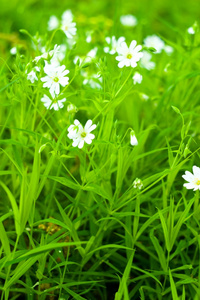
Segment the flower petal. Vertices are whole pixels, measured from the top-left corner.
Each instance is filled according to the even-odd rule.
[[[193,166],[193,172],[196,177],[200,178],[200,168],[196,166]]]

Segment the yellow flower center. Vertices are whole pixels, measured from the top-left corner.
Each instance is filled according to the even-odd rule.
[[[58,76],[57,78],[56,76],[53,80],[55,81],[53,82],[58,82],[59,80]]]
[[[132,54],[128,53],[130,54],[127,54],[127,58],[130,59],[132,58]]]
[[[200,185],[200,180],[198,179],[195,183],[196,185]]]
[[[68,26],[65,26],[65,31],[69,30],[68,29]]]
[[[82,138],[85,138],[86,137],[86,133],[84,132],[82,132],[81,135]]]

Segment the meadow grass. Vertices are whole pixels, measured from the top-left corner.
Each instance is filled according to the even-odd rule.
[[[180,1],[144,1],[66,1],[59,3],[52,1],[1,1],[0,26],[0,155],[1,159],[0,178],[0,300],[33,299],[122,300],[136,299],[200,300],[200,216],[199,191],[187,190],[182,177],[185,171],[191,171],[194,165],[199,166],[200,112],[199,72],[200,38],[197,22],[194,26],[195,34],[186,32],[199,17],[200,5],[195,1],[188,2]],[[133,39],[142,46],[146,36],[155,34],[174,50],[171,54],[165,52],[155,53],[155,49],[146,48],[156,66],[149,71],[138,63],[137,68],[127,67],[119,68],[115,56],[104,52],[106,36],[125,36],[128,46]],[[42,45],[48,53],[56,45],[64,44],[67,48],[61,61],[68,71],[69,83],[61,89],[60,99],[65,98],[64,107],[57,110],[47,109],[41,101],[45,93],[50,98],[49,90],[43,86],[45,60],[50,61],[50,56],[35,63],[34,58],[42,54]],[[72,141],[68,136],[68,129],[76,118],[84,125],[89,118],[98,126],[93,132],[95,136],[91,144],[85,143],[83,148],[73,147]],[[47,31],[47,23],[52,14],[61,19],[62,12],[72,10],[77,29],[74,45],[69,40],[61,30]],[[133,27],[123,26],[120,22],[120,16],[129,14],[135,15],[139,23]],[[33,84],[26,76],[36,65],[41,70]],[[142,83],[134,85],[132,78],[136,70],[143,76]],[[97,47],[97,53],[91,60],[81,62],[90,50]],[[97,74],[91,87],[90,81],[83,85],[86,71],[91,76]],[[130,144],[130,133],[133,129],[139,144],[134,146]],[[141,179],[141,187],[134,186],[134,180]],[[10,54],[11,47],[17,47],[16,54]],[[70,110],[68,104],[76,105],[76,109]],[[91,42],[85,41],[91,33]],[[74,63],[76,56],[81,57]]]

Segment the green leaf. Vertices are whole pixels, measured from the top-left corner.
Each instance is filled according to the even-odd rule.
[[[169,268],[169,273],[170,283],[172,295],[172,299],[174,300],[178,300],[179,298],[177,292],[176,286],[173,279],[170,269]]]

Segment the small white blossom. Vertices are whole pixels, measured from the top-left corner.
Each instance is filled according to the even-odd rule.
[[[156,35],[150,35],[152,36],[147,36],[144,40],[144,45],[147,47],[152,47],[156,49],[156,52],[154,53],[162,53],[160,52],[164,49],[165,45],[164,41],[159,37]]]
[[[188,189],[193,189],[193,191],[200,190],[200,168],[196,166],[193,166],[193,175],[191,172],[187,171],[186,170],[185,175],[181,176],[188,182],[186,183],[183,184],[185,185],[182,185]]]
[[[64,107],[63,102],[67,101],[66,100],[66,98],[65,98],[58,100],[55,98],[51,100],[47,95],[44,95],[41,99],[41,100],[46,108],[49,109],[53,109],[57,111],[62,108]]]
[[[73,16],[70,10],[68,10],[64,12],[62,16],[61,27],[61,28],[64,32],[66,36],[70,39],[72,39],[75,34],[76,36],[76,31],[77,31],[76,27],[76,23],[74,22],[73,21]]]
[[[133,146],[137,146],[138,145],[138,141],[135,135],[135,134],[134,130],[131,130],[130,135],[130,144]]]
[[[51,31],[58,28],[59,26],[59,21],[57,17],[53,15],[54,16],[51,16],[48,22],[48,31]]]
[[[91,43],[92,39],[92,37],[93,31],[87,31],[86,34],[86,41],[87,43]]]
[[[51,59],[55,56],[57,56],[57,55],[60,50],[60,46],[57,45],[57,43],[54,47],[54,49],[49,51],[50,52],[45,52],[45,48],[43,47],[41,50],[43,54],[39,56],[35,57],[34,61],[37,63],[41,58],[46,59],[44,60]]]
[[[138,83],[139,85],[141,83],[143,78],[141,74],[139,72],[135,72],[132,78],[133,79],[133,83],[134,85]]]
[[[51,59],[51,63],[53,63],[59,65],[60,65],[60,62],[65,58],[67,47],[67,46],[63,44],[59,46],[59,51],[56,51]]]
[[[174,51],[173,47],[169,46],[170,45],[165,45],[163,49],[168,55],[171,55],[173,52]]]
[[[133,183],[133,188],[141,190],[143,187],[143,182],[140,180],[142,179],[136,178]]]
[[[154,69],[156,64],[154,63],[156,62],[151,61],[152,56],[149,52],[145,51],[142,51],[143,55],[143,56],[140,61],[139,63],[141,67],[146,69],[149,70]]]
[[[121,43],[125,41],[125,37],[121,37],[117,40],[115,36],[111,36],[113,37],[106,37],[105,39],[108,45],[109,46],[104,47],[104,52],[107,53],[111,54],[112,55],[116,53],[117,49],[120,45]]]
[[[41,78],[41,81],[44,82],[43,87],[46,87],[50,89],[50,92],[53,98],[54,97],[56,93],[58,95],[60,92],[60,85],[64,87],[68,84],[70,78],[65,76],[69,73],[69,70],[65,70],[65,66],[64,65],[60,66],[57,66],[53,64],[48,64],[46,61],[45,64],[44,71],[47,76]]]
[[[73,15],[70,9],[69,9],[65,11],[64,11],[61,18],[62,18],[62,21],[66,21],[70,19],[72,20],[73,19]]]
[[[73,140],[72,146],[75,147],[79,146],[78,147],[79,149],[83,148],[84,144],[84,142],[88,144],[91,144],[93,139],[95,138],[95,135],[90,133],[96,128],[96,124],[93,124],[92,126],[92,120],[88,120],[83,128],[80,122],[76,119],[74,122],[74,125],[70,125],[68,129],[68,137]]]
[[[129,66],[133,67],[133,68],[137,66],[137,62],[142,58],[143,54],[142,52],[138,52],[142,49],[142,46],[140,45],[136,46],[137,42],[134,40],[133,40],[128,48],[126,42],[122,42],[118,48],[117,49],[118,54],[119,54],[116,58],[117,61],[119,61],[118,66],[120,68],[125,67],[123,66],[129,67]]]
[[[31,83],[33,83],[38,80],[36,73],[36,70],[38,72],[41,70],[37,67],[35,67],[32,71],[27,74],[27,79],[30,80]]]
[[[92,49],[83,57],[77,56],[76,55],[73,61],[75,65],[78,61],[79,59],[79,66],[83,65],[81,64],[91,63],[92,61],[96,56],[96,55],[98,48],[96,47]]]
[[[195,31],[193,27],[189,27],[187,30],[188,33],[192,35],[196,34],[195,33]]]
[[[126,15],[124,15],[120,17],[120,21],[123,26],[132,27],[136,26],[137,24],[137,18],[134,16],[130,14]]]
[[[98,74],[94,74],[87,71],[81,70],[81,74],[84,78],[83,83],[83,85],[89,85],[91,88],[96,89],[94,88],[100,89],[102,88],[102,84],[101,86],[103,80],[102,79],[101,75],[97,73]]]
[[[12,55],[16,55],[17,53],[17,48],[16,47],[12,47],[10,50],[10,52]]]
[[[73,104],[69,104],[67,107],[67,111],[70,113],[76,113],[78,111],[77,107]]]
[[[141,99],[146,101],[149,100],[149,96],[143,93],[140,93],[140,95]]]

